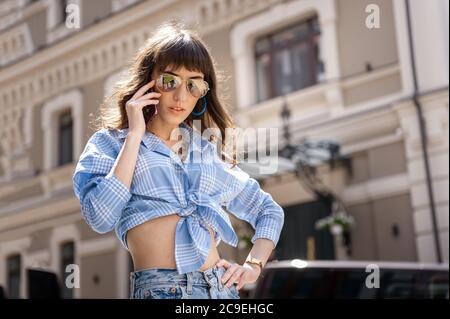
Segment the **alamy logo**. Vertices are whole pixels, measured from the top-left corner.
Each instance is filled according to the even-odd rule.
[[[80,288],[80,270],[78,265],[76,264],[68,264],[65,269],[66,275],[68,272],[68,274],[65,280],[65,286],[70,289],[76,288]]]
[[[79,29],[80,27],[80,9],[79,5],[73,3],[66,5],[65,11],[66,13],[65,26],[70,29]]]
[[[379,29],[380,27],[380,9],[378,5],[374,4],[370,4],[366,6],[365,11],[368,14],[365,21],[365,24],[368,29]]]
[[[369,274],[366,278],[365,284],[367,288],[371,289],[376,288],[380,288],[380,271],[378,265],[374,264],[370,264],[366,266],[366,273],[370,273]]]

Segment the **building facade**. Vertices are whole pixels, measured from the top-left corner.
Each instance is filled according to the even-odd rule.
[[[85,0],[7,0],[0,3],[0,282],[10,297],[27,297],[27,268],[45,267],[65,278],[65,265],[78,264],[80,269],[80,288],[62,292],[66,298],[128,298],[128,272],[133,268],[129,256],[113,233],[100,235],[91,230],[82,218],[79,202],[73,194],[71,178],[78,158],[93,130],[89,125],[105,95],[124,73],[124,66],[156,26],[171,18],[177,18],[196,28],[209,47],[226,80],[220,85],[239,127],[283,127],[280,114],[284,102],[290,108],[292,140],[299,143],[303,138],[336,140],[350,165],[335,169],[321,168],[320,177],[343,201],[356,222],[352,232],[351,256],[341,256],[338,241],[313,229],[314,221],[325,212],[292,172],[257,177],[262,187],[286,210],[285,225],[277,252],[278,258],[349,258],[357,260],[392,260],[438,262],[435,238],[439,240],[441,261],[448,262],[449,207],[448,200],[448,32],[449,26],[448,1],[332,0],[167,0],[163,1]],[[430,207],[417,108],[417,102],[421,106],[426,124],[426,136],[435,212]],[[244,245],[237,249],[221,244],[220,250],[224,258],[242,261],[249,249]],[[374,27],[368,19],[378,13],[380,27]],[[246,226],[234,220],[237,229],[245,230]],[[409,32],[414,40],[410,47]]]

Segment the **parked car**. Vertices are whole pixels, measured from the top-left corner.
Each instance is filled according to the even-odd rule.
[[[337,298],[355,299],[426,298],[449,298],[449,264],[428,264],[401,262],[316,261],[295,260],[272,262],[268,263],[263,271],[262,275],[248,295],[249,298]]]

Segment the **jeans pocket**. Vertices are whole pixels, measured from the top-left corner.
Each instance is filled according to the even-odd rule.
[[[141,288],[140,295],[141,299],[181,299],[183,294],[181,288],[178,286],[171,286],[173,287],[167,286],[169,287],[145,287]]]

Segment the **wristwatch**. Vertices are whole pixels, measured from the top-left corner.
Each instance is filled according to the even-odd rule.
[[[263,268],[263,264],[262,261],[256,258],[252,257],[248,257],[245,262],[245,263],[258,265],[258,267],[259,265],[261,272]]]

